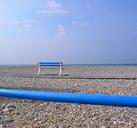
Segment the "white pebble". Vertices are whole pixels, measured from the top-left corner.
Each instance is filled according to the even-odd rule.
[[[3,126],[4,125],[0,124],[0,128],[3,128]]]
[[[108,128],[106,126],[102,126],[99,128]]]

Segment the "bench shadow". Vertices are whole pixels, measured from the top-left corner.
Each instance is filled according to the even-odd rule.
[[[59,74],[41,74],[38,76],[59,76]],[[69,74],[63,74],[60,76],[69,76]]]

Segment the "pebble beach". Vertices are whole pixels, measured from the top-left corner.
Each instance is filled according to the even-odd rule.
[[[58,77],[58,71],[56,68],[55,70],[51,69],[42,70],[40,76],[37,76],[37,67],[34,66],[26,67],[21,66],[17,67],[12,66],[10,67],[2,66],[4,67],[0,67],[0,88],[12,88],[21,89],[38,90],[51,91],[62,92],[88,94],[97,94],[120,95],[137,96],[137,66],[68,66],[64,67],[61,77]],[[0,97],[0,128],[137,128],[137,108],[117,107],[108,106],[90,105],[86,105],[63,103],[58,103],[37,101],[17,99]]]

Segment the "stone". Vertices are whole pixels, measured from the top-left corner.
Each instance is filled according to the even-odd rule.
[[[0,109],[4,109],[5,108],[5,104],[2,104],[0,108]]]
[[[99,128],[108,128],[106,126],[102,126]]]
[[[0,124],[0,128],[3,128],[3,126],[4,125]]]
[[[3,112],[8,112],[9,110],[9,108],[5,108],[4,110],[3,108]]]
[[[115,121],[112,123],[115,125],[118,123]]]
[[[16,108],[16,106],[12,104],[10,104],[6,106],[8,107],[6,108]]]
[[[4,122],[6,123],[10,123],[14,121],[14,119],[9,117],[7,117]]]

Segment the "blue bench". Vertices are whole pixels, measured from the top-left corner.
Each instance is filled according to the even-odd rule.
[[[62,70],[63,62],[39,62],[38,65],[38,75],[40,75],[40,71],[42,67],[43,68],[44,66],[44,68],[49,67],[59,67],[59,76],[61,76]]]

